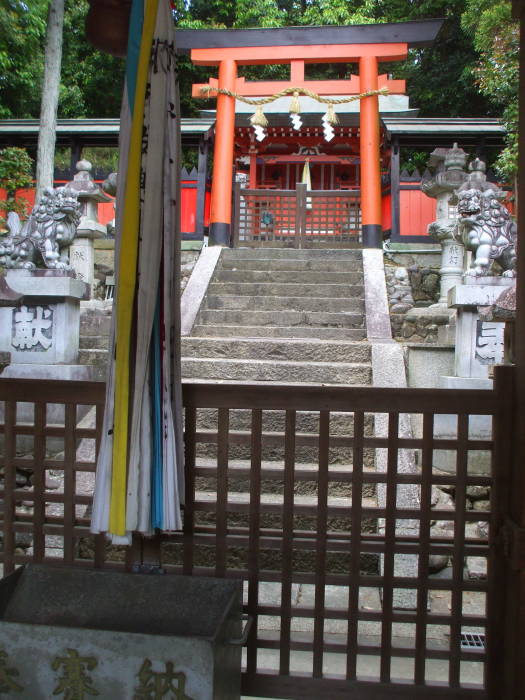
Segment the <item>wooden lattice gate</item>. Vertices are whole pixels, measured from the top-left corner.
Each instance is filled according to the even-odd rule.
[[[330,247],[347,247],[359,245],[361,240],[360,190],[321,190],[307,191],[305,184],[298,184],[295,190],[244,189],[237,185],[235,189],[234,204],[233,246],[271,246],[303,248],[329,244]]]
[[[186,498],[183,533],[148,542],[143,557],[159,556],[168,572],[236,577],[245,580],[245,611],[253,617],[243,672],[243,693],[261,696],[288,698],[499,698],[499,665],[504,647],[505,597],[498,594],[505,586],[506,505],[510,490],[508,440],[512,369],[499,368],[495,391],[471,391],[185,384]],[[125,551],[89,534],[90,487],[101,426],[104,386],[92,383],[0,380],[0,400],[3,404],[3,562],[5,575],[26,561],[64,562],[81,566],[122,567],[134,563],[138,548]],[[468,433],[471,416],[492,415],[494,438],[477,441]],[[435,449],[453,451],[458,469],[454,475],[437,474],[431,469]],[[434,438],[434,416],[442,414],[457,416],[457,433],[446,441]],[[479,449],[492,453],[492,475],[470,474],[469,459]],[[479,510],[468,509],[468,493],[473,487],[492,488],[490,507]],[[454,493],[454,508],[432,508],[432,486],[447,485]],[[472,556],[488,562],[488,578],[467,579],[463,563]],[[419,493],[419,503],[410,508],[396,502],[398,485],[413,484]],[[399,438],[400,415],[410,413],[421,428],[418,438]],[[419,466],[412,474],[398,473],[398,457],[403,449],[417,452]],[[449,556],[452,564],[442,576],[429,575],[429,555]],[[396,557],[417,559],[414,576],[397,575]],[[388,436],[374,437],[372,415],[388,414]],[[396,610],[396,591],[413,591],[414,606]],[[387,450],[387,467],[384,473],[371,468],[376,450]],[[382,483],[387,495],[383,507],[371,502],[370,495]],[[414,535],[400,534],[396,526],[405,519],[417,524]],[[430,525],[437,520],[448,524],[447,535],[436,537]],[[22,472],[32,473],[32,489],[16,486]],[[487,645],[462,645],[470,633]],[[471,523],[487,523],[474,538]],[[353,463],[350,471],[341,468],[341,458]],[[50,474],[63,487],[49,486]]]

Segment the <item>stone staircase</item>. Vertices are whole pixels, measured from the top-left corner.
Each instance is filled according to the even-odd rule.
[[[362,258],[361,250],[224,249],[221,255],[190,335],[182,339],[182,377],[196,381],[229,381],[298,384],[345,385],[370,385],[372,381],[371,347],[366,339]],[[305,441],[295,446],[296,476],[294,501],[297,505],[316,506],[319,412],[304,411],[296,413],[296,431]],[[264,410],[263,415],[263,433],[271,433],[274,438],[262,447],[263,469],[268,468],[275,474],[283,472],[285,411]],[[245,477],[236,477],[236,471],[245,475],[250,463],[250,445],[233,441],[229,444],[229,499],[248,503],[250,486]],[[330,470],[343,474],[352,471],[352,452],[350,448],[335,446],[330,449]],[[330,505],[347,505],[352,485],[344,478],[330,483],[328,497]],[[335,436],[351,436],[353,432],[351,414],[331,413],[330,433]],[[230,410],[230,430],[249,433],[251,425],[251,410]],[[278,503],[282,489],[282,479],[266,480],[262,502]],[[217,427],[217,410],[199,411],[197,430],[213,432]],[[216,445],[212,443],[198,446],[197,466],[212,466],[216,457]],[[199,498],[206,500],[214,485],[198,478]],[[377,505],[375,487],[369,486],[363,495],[363,505]],[[362,570],[377,571],[378,558],[369,557],[362,560]],[[366,469],[375,469],[373,450],[365,455]],[[367,435],[373,435],[373,419],[366,417],[365,427]],[[377,522],[363,522],[363,530],[376,532]],[[350,528],[350,522],[341,517],[333,527]],[[238,525],[244,524],[243,516],[230,514]],[[202,524],[213,514],[202,514]],[[313,474],[310,481],[301,472]]]
[[[223,251],[190,337],[182,338],[182,371],[185,378],[208,380],[272,381],[284,383],[297,382],[328,384],[371,384],[370,348],[365,340],[362,267],[361,250],[329,250],[241,249]]]

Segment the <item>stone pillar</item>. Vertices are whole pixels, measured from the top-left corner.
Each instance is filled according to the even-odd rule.
[[[81,160],[76,165],[77,173],[68,185],[72,189],[77,192],[78,199],[82,206],[80,223],[77,229],[76,237],[70,247],[69,251],[70,263],[75,271],[77,278],[88,284],[92,295],[95,281],[94,272],[94,239],[104,237],[106,233],[106,227],[98,222],[98,203],[111,201],[96,184],[91,177],[92,164],[86,160]]]
[[[361,175],[360,173],[362,232],[363,247],[370,248],[382,248],[381,182],[380,163],[379,101],[378,95],[361,98],[360,103],[360,143]],[[360,91],[364,92],[378,89],[378,59],[373,56],[360,57],[359,63],[360,77]]]
[[[479,308],[491,306],[501,294],[502,290],[514,284],[512,279],[501,277],[485,277],[472,280],[467,284],[458,285],[449,291],[448,301],[450,306],[457,310],[455,358],[455,376],[440,376],[439,381],[439,388],[455,389],[492,389],[493,381],[489,377],[489,366],[503,362],[504,352],[504,323],[483,321],[479,318]],[[469,420],[469,434],[472,439],[490,439],[492,432],[491,416],[471,416]],[[434,432],[436,438],[446,439],[455,437],[457,431],[456,416],[440,415],[435,417]],[[471,451],[469,458],[469,473],[490,474],[490,454],[486,451]],[[444,450],[435,450],[433,466],[443,471],[455,473],[456,465],[454,453]]]
[[[215,135],[213,174],[211,194],[210,229],[210,244],[225,246],[230,246],[232,207],[232,193],[234,142],[235,112],[235,98],[224,94],[219,94],[217,98],[217,111]],[[220,62],[218,84],[220,89],[235,90],[235,83],[237,72],[236,61],[228,59]]]

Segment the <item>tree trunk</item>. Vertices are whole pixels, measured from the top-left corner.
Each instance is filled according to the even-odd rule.
[[[44,73],[42,93],[36,171],[36,201],[37,203],[44,189],[53,186],[54,176],[54,154],[55,148],[57,112],[60,81],[63,37],[64,7],[65,0],[50,0],[47,25]]]

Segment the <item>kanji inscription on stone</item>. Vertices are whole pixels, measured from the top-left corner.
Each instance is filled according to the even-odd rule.
[[[51,665],[53,670],[57,671],[62,668],[62,675],[59,677],[57,686],[54,690],[53,695],[61,695],[66,700],[83,700],[88,696],[97,696],[101,693],[92,685],[92,680],[86,672],[94,669],[99,664],[95,657],[81,657],[76,649],[66,649],[67,656],[56,656]]]
[[[448,264],[455,266],[459,264],[460,260],[460,256],[461,252],[459,246],[455,245],[451,245],[448,250]]]
[[[53,341],[52,336],[53,313],[52,309],[46,306],[42,306],[30,307],[22,305],[19,310],[14,309],[13,324],[13,330],[12,345],[20,350],[32,350],[39,346],[44,350],[48,350],[51,346]]]
[[[0,652],[0,696],[14,692],[18,693],[23,691],[23,687],[13,679],[19,676],[19,671],[15,668],[8,666],[8,654],[2,649]]]
[[[185,692],[186,675],[182,672],[175,672],[173,662],[166,662],[164,671],[154,671],[152,663],[149,659],[145,659],[138,674],[139,684],[135,691],[134,700],[161,700],[164,698],[169,698],[169,700],[192,700]]]
[[[504,348],[503,344],[504,332],[504,325],[501,323],[491,323],[478,320],[477,324],[476,341],[476,351],[475,349],[476,359],[482,364],[497,364],[503,361]]]

